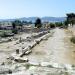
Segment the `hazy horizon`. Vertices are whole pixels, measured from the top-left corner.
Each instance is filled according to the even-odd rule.
[[[75,1],[73,0],[68,0],[70,1],[66,0],[60,0],[62,1],[58,0],[5,0],[7,1],[3,0],[0,0],[0,19],[12,19],[16,18],[29,17],[65,17],[66,15],[66,13],[72,13],[73,12],[74,14],[75,10],[74,7],[75,3],[74,5]]]
[[[18,17],[10,18],[0,18],[0,19],[4,20],[9,19],[16,19],[27,18],[47,18],[45,17],[49,18],[47,17],[52,18],[50,17],[54,18],[65,18],[65,16],[63,17],[62,16],[60,17],[48,16],[44,16],[40,17],[36,16],[32,16],[30,17],[22,17],[16,18]]]

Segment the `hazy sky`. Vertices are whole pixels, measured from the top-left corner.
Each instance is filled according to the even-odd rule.
[[[75,0],[0,0],[0,19],[3,18],[1,19],[8,18],[13,18],[26,17],[30,17],[35,16],[39,17],[48,16],[58,17],[65,16],[66,13],[75,12]]]

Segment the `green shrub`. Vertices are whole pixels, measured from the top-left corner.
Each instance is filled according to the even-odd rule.
[[[75,43],[75,37],[72,37],[71,40],[71,42]]]
[[[24,65],[26,66],[26,69],[29,69],[31,65],[29,64]]]
[[[11,33],[17,34],[19,32],[15,29],[11,31],[13,32]]]
[[[48,30],[48,33],[50,33],[50,30]]]
[[[7,33],[6,32],[2,32],[1,37],[7,37]]]
[[[54,23],[50,23],[50,28],[55,28],[55,24]]]

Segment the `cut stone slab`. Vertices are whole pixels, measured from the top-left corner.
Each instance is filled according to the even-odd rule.
[[[33,51],[31,50],[26,50],[28,51],[23,51],[22,55],[21,53],[20,56],[21,57],[25,56],[23,55],[28,55]]]
[[[28,64],[35,66],[39,66],[40,65],[39,62],[36,62],[32,61],[34,62],[29,61]]]
[[[52,67],[53,67],[51,63],[49,62],[41,62],[41,64],[40,65],[44,67],[49,67],[47,66]]]
[[[37,44],[36,41],[34,42],[33,43],[28,46],[31,47],[30,49],[34,48]]]
[[[25,55],[27,55],[31,53],[32,51],[33,50],[29,50],[25,52]]]
[[[28,62],[28,58],[27,58],[15,57],[14,61],[21,63]]]
[[[41,62],[41,64],[40,65],[44,67],[58,68],[63,69],[65,68],[65,65],[63,64],[54,63],[46,62]]]

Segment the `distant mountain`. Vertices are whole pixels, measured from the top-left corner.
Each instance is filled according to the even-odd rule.
[[[24,21],[28,21],[29,22],[30,21],[35,22],[37,18],[38,17],[27,17],[29,18],[24,17],[23,18],[19,18],[19,20]]]
[[[61,22],[66,20],[66,18],[64,17],[43,17],[42,20],[43,21],[55,22]]]
[[[43,20],[42,21],[42,22],[46,21],[51,22],[61,22],[66,20],[66,17],[43,17],[39,19]],[[38,17],[31,17],[27,18],[21,18],[18,20],[25,21],[30,21],[35,22],[37,18]]]
[[[51,22],[61,22],[66,20],[66,17],[41,17],[43,18],[39,18],[43,21],[42,22],[46,21]],[[25,21],[30,21],[35,22],[37,18],[38,17],[27,17],[29,18],[24,17],[22,18],[18,18],[18,20]],[[15,19],[0,19],[0,21],[13,21],[17,19]]]

